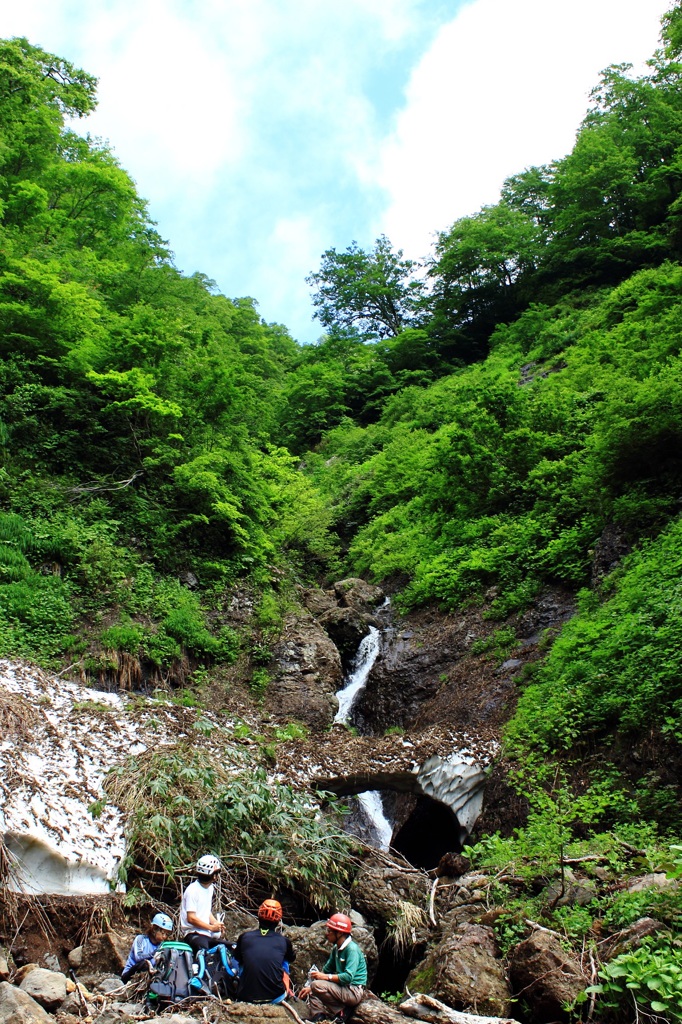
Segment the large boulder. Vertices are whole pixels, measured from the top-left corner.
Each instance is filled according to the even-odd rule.
[[[295,926],[283,928],[285,935],[292,941],[296,954],[296,959],[291,968],[291,977],[296,987],[303,985],[310,967],[315,964],[320,970],[330,955],[330,945],[326,938],[326,921],[319,921],[308,927]],[[368,985],[375,975],[378,963],[378,950],[372,931],[364,927],[353,927],[352,937],[362,950],[367,960],[368,974]]]
[[[54,1019],[27,993],[20,988],[14,986],[7,982],[0,982],[0,1024],[54,1024]]]
[[[348,578],[333,583],[333,591],[341,607],[350,607],[367,614],[373,611],[385,599],[385,594],[381,588],[368,583],[360,578]]]
[[[286,618],[281,638],[273,650],[274,664],[274,677],[268,685],[265,702],[266,710],[280,719],[302,721],[318,732],[330,725],[338,708],[338,702],[334,694],[341,688],[343,675],[339,651],[326,633],[309,613],[300,611]]]
[[[407,981],[407,988],[413,992],[422,992],[433,995],[455,1009],[464,1010],[470,1009],[477,1014],[505,1017],[510,1013],[511,995],[492,929],[479,924],[463,924],[455,934],[449,935],[429,951],[428,955],[411,973]]]
[[[119,975],[124,967],[134,938],[137,933],[133,928],[122,930],[110,930],[90,936],[83,948],[80,970],[85,974],[92,974],[106,972]]]
[[[54,1011],[63,1003],[67,995],[67,979],[62,973],[49,970],[44,968],[36,967],[33,971],[29,972],[21,982],[20,988],[48,1011]]]
[[[533,1018],[539,1024],[569,1019],[564,1007],[572,1003],[584,989],[588,982],[582,973],[577,959],[563,948],[559,936],[547,931],[536,930],[530,937],[516,946],[512,954],[510,964],[510,978],[513,994],[521,996],[531,1009]]]
[[[421,872],[396,864],[392,865],[380,860],[369,860],[362,865],[353,883],[351,892],[354,906],[371,920],[380,920],[385,924],[390,921],[395,922],[401,917],[401,905],[406,904],[413,905],[417,909],[425,910],[428,905],[430,887],[428,877]]]

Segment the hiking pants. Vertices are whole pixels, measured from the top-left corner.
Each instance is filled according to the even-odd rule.
[[[334,1015],[338,1014],[344,1007],[356,1007],[364,997],[364,987],[359,985],[342,986],[334,982],[319,980],[312,980],[311,989],[308,999],[309,1009],[313,1015],[329,1011]]]

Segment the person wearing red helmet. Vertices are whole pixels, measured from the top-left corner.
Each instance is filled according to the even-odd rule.
[[[291,941],[276,929],[282,918],[282,908],[278,900],[266,899],[258,909],[258,928],[241,934],[236,942],[235,956],[242,968],[239,978],[236,997],[239,1001],[255,1003],[277,1003],[283,1001],[291,989],[289,978],[289,964],[296,958]]]
[[[310,981],[299,993],[301,998],[307,998],[313,1020],[327,1020],[331,1015],[342,1020],[348,1018],[352,1011],[363,999],[367,978],[367,966],[365,956],[356,942],[351,937],[352,921],[346,914],[334,913],[327,922],[327,939],[332,945],[331,953],[322,970],[311,970],[309,975]]]

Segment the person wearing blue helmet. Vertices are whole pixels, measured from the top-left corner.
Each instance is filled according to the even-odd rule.
[[[173,922],[167,914],[161,912],[155,914],[146,933],[137,935],[134,940],[120,979],[125,983],[129,981],[132,976],[142,970],[152,971],[152,959],[160,944],[171,937],[173,930]]]

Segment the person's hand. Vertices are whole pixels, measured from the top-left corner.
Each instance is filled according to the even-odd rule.
[[[310,992],[310,988],[309,986],[305,986],[299,991],[298,995],[300,999],[303,999],[307,997]]]
[[[315,980],[324,980],[325,976],[323,972],[318,970],[310,972],[309,977]]]

